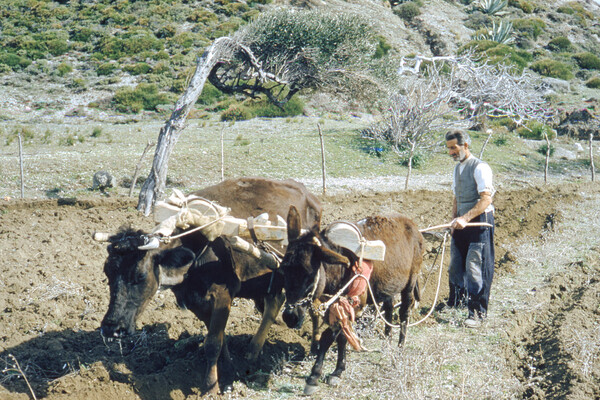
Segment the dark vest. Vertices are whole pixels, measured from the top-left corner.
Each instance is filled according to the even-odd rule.
[[[455,166],[455,193],[457,204],[458,217],[466,214],[469,210],[473,208],[480,198],[480,195],[477,189],[477,184],[474,177],[474,173],[476,168],[482,161],[473,156],[464,162],[465,166],[463,172],[460,174],[460,163]]]

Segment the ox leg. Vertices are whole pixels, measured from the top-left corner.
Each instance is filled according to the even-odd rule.
[[[335,370],[328,376],[327,381],[328,384],[334,386],[338,384],[340,380],[341,375],[345,370],[345,365],[347,338],[343,333],[339,333],[336,340],[338,347],[337,361]]]
[[[401,295],[401,305],[399,311],[400,329],[400,333],[398,345],[399,347],[403,346],[406,338],[408,321],[409,314],[412,307],[414,303],[414,283],[410,283],[402,290]]]
[[[218,360],[222,350],[224,341],[224,332],[231,308],[231,299],[226,288],[213,292],[213,312],[212,310],[207,336],[205,340],[204,349],[207,363],[207,367],[205,383],[206,387],[206,393],[215,394],[219,394],[218,371]]]
[[[312,340],[311,344],[310,353],[315,355],[318,353],[320,337],[320,328],[321,318],[318,312],[311,307],[309,310],[309,312],[312,324]]]
[[[323,333],[320,339],[319,344],[319,350],[316,359],[315,363],[312,368],[310,376],[306,380],[304,394],[309,395],[313,394],[317,388],[318,381],[321,375],[325,356],[328,350],[331,346],[335,338],[335,334],[329,326]]]
[[[393,298],[389,298],[383,301],[383,303],[382,308],[385,320],[389,323],[392,323],[393,311]],[[389,337],[391,332],[391,328],[392,327],[387,324],[385,324],[384,332],[386,337]]]
[[[246,359],[251,360],[257,359],[263,347],[269,330],[272,324],[274,323],[279,311],[285,300],[285,296],[283,292],[281,292],[272,296],[269,295],[265,297],[265,302],[261,324],[258,330],[251,340],[248,350],[246,354]]]

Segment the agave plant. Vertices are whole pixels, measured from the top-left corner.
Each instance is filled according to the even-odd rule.
[[[503,9],[507,4],[507,0],[478,0],[478,7],[485,13],[490,15],[494,15]]]
[[[513,27],[512,23],[509,21],[502,20],[498,25],[494,22],[491,30],[486,33],[481,34],[476,37],[477,40],[490,40],[502,44],[507,44],[511,43],[515,39],[512,35]]]

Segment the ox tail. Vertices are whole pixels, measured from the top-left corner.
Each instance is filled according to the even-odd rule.
[[[415,301],[415,308],[417,305],[421,300],[419,283],[417,279],[413,291],[413,293]]]

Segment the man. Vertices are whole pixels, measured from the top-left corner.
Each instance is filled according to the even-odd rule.
[[[494,221],[492,199],[495,192],[492,182],[492,172],[488,164],[474,157],[470,152],[470,137],[465,131],[455,130],[447,133],[445,138],[449,154],[455,161],[459,161],[454,170],[452,189],[454,193],[451,228],[452,229],[451,254],[449,273],[450,294],[447,305],[456,307],[466,300],[468,309],[468,317],[464,323],[466,327],[476,328],[480,326],[482,320],[487,314],[490,291],[494,269]],[[487,222],[492,227],[465,227],[470,222]]]

